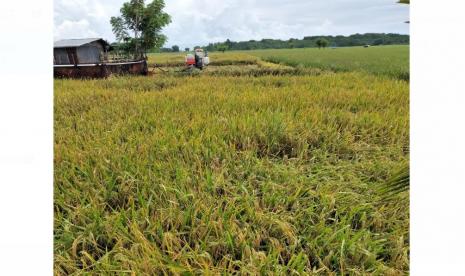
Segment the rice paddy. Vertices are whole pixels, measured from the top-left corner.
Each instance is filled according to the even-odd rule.
[[[315,48],[276,50],[268,50],[252,51],[251,54],[271,62],[284,64],[292,66],[300,66],[316,68],[338,72],[362,71],[378,75],[383,75],[405,80],[409,80],[409,45],[391,45],[389,46],[373,46],[368,48],[360,47],[354,47],[319,49]]]
[[[150,63],[163,65],[164,71],[154,69],[148,77],[113,77],[103,80],[55,80],[55,136],[54,245],[56,274],[187,275],[196,274],[366,275],[403,275],[409,272],[409,209],[408,194],[400,194],[395,202],[384,202],[375,189],[409,160],[409,83],[404,78],[378,72],[369,65],[367,70],[361,70],[365,61],[361,60],[353,69],[333,70],[324,66],[312,66],[312,56],[301,66],[285,61],[295,59],[293,52],[317,50],[211,53],[212,66],[194,74],[182,74],[178,71],[184,60],[182,55],[168,54],[150,56]],[[401,71],[408,60],[401,54],[400,64],[386,65]]]

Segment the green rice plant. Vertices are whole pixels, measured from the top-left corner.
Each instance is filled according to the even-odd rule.
[[[410,171],[408,165],[404,165],[396,172],[384,183],[380,186],[379,191],[383,195],[384,199],[391,199],[395,196],[405,192],[409,191],[410,185]]]
[[[135,275],[180,274],[350,274],[403,275],[409,272],[409,222],[408,201],[379,206],[382,197],[376,188],[389,179],[401,164],[408,163],[409,129],[409,84],[405,81],[365,72],[331,72],[284,74],[286,70],[297,69],[259,61],[255,64],[233,69],[223,65],[216,73],[205,71],[195,76],[170,73],[161,73],[146,77],[113,77],[101,80],[55,79],[54,119],[54,265],[56,274],[131,274]],[[280,75],[249,73],[261,70],[278,70]],[[229,69],[248,73],[230,73]]]
[[[379,75],[384,75],[403,80],[409,80],[409,45],[395,45],[393,46],[375,46],[367,48],[361,47],[349,47],[330,49],[320,49],[314,48],[298,49],[264,50],[248,51],[249,55],[254,55],[270,62],[283,64],[293,66],[313,67],[337,72],[342,71],[363,71]]]
[[[259,65],[265,62],[276,64],[279,66],[290,66],[301,70],[304,68],[313,68],[327,71],[340,72],[362,71],[378,75],[391,77],[402,80],[409,80],[409,45],[392,45],[390,46],[375,46],[367,48],[361,47],[348,47],[329,49],[306,48],[290,49],[275,49],[243,51],[234,51],[223,53],[216,52],[210,53],[211,65],[216,66],[237,65]],[[149,54],[149,64],[152,65],[156,64],[162,66],[169,67],[183,66],[185,53],[165,53],[161,54]]]

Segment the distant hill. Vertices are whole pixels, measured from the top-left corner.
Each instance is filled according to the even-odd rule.
[[[209,51],[218,51],[223,49],[230,50],[244,50],[267,49],[299,48],[304,48],[317,47],[316,41],[321,38],[323,38],[329,41],[329,47],[341,47],[371,45],[378,45],[409,44],[409,35],[405,35],[389,33],[388,34],[382,33],[367,33],[365,34],[356,34],[348,36],[344,36],[340,35],[336,36],[308,36],[301,39],[292,38],[288,40],[272,39],[263,39],[259,41],[254,40],[237,42],[226,40],[225,42],[211,43],[203,47],[205,49]]]

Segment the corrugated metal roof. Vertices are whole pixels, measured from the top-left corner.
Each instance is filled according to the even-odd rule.
[[[61,40],[54,42],[54,48],[74,47],[79,47],[86,44],[96,41],[102,40],[105,41],[101,38],[86,38],[82,39],[67,39]]]

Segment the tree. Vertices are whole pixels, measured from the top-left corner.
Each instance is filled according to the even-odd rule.
[[[385,41],[381,38],[374,40],[373,45],[377,46],[378,45],[382,45],[384,42]]]
[[[117,17],[111,17],[110,22],[112,26],[112,30],[115,35],[119,43],[124,42],[133,54],[136,59],[144,56],[147,50],[153,48],[158,49],[162,47],[166,41],[167,38],[161,32],[162,28],[170,23],[171,19],[169,15],[163,11],[165,5],[164,0],[154,0],[150,3],[146,5],[144,0],[131,0],[128,2],[124,3],[120,10],[121,15]]]
[[[186,47],[185,50],[187,52],[191,51],[190,50],[190,48]]]
[[[316,43],[316,44],[320,49],[323,48],[327,47],[329,45],[329,41],[324,38],[321,38],[317,40]]]
[[[225,44],[227,47],[227,49],[232,49],[233,43],[233,42],[229,40],[231,39],[227,39],[225,43]]]
[[[216,46],[216,50],[220,51],[224,53],[229,48],[227,44],[220,44]]]
[[[291,49],[295,47],[295,45],[298,40],[298,39],[291,38],[290,40],[289,38],[288,46],[287,44],[288,48],[292,48]]]
[[[179,52],[180,51],[179,46],[175,45],[172,46],[172,51],[175,52]]]

